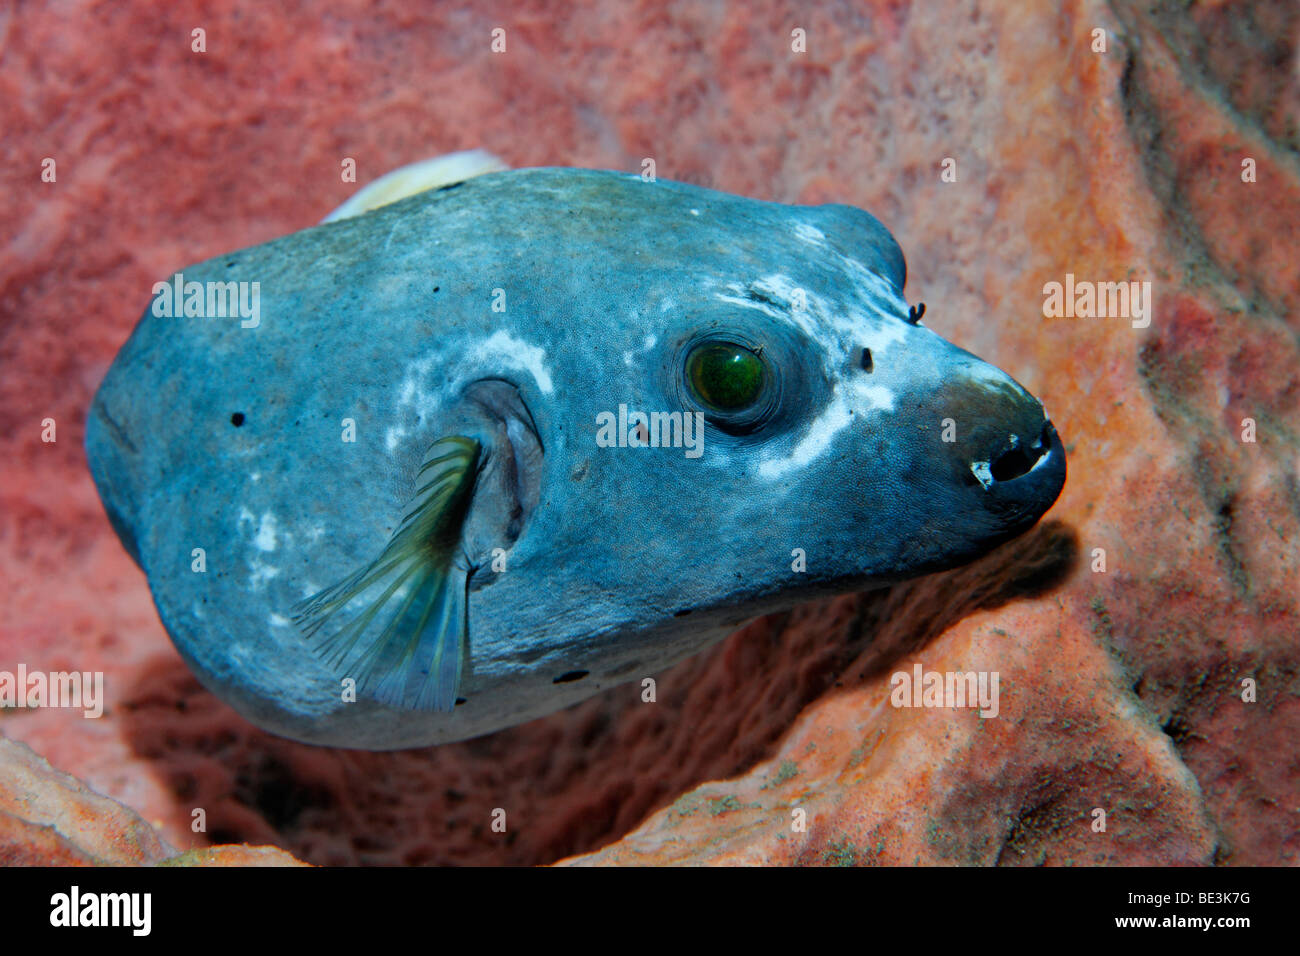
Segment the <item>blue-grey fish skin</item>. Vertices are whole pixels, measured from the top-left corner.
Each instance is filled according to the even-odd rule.
[[[1055,500],[1066,477],[1064,451],[1039,402],[1007,375],[908,319],[902,251],[871,215],[847,206],[790,207],[623,173],[532,168],[487,175],[183,269],[184,281],[259,282],[260,322],[245,329],[238,318],[160,318],[148,310],[110,369],[90,411],[86,443],[92,472],[115,529],[146,573],[163,622],[186,662],[208,687],[266,730],[312,743],[374,749],[416,747],[474,737],[541,716],[613,686],[655,675],[760,614],[961,564],[1029,528]],[[423,456],[437,438],[469,431],[497,470],[476,489],[463,547],[470,564],[467,653],[457,707],[450,713],[388,707],[365,695],[346,701],[340,670],[319,658],[292,619],[296,604],[375,560],[401,517]],[[681,448],[603,447],[597,441],[602,413],[702,411],[682,369],[692,346],[715,338],[756,348],[779,392],[761,426],[738,435],[706,422],[700,456]],[[466,395],[485,382],[501,382],[499,428]],[[343,441],[345,418],[355,422],[355,442]],[[201,547],[207,570],[191,570]],[[661,707],[677,692],[660,686]]]

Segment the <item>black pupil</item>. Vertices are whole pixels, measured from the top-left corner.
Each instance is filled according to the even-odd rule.
[[[752,405],[762,390],[764,371],[762,362],[754,352],[745,347],[729,343],[711,343],[696,347],[689,357],[687,370],[690,383],[697,396],[706,404],[723,411],[735,411]]]

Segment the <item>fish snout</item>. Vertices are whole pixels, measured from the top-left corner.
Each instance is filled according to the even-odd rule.
[[[951,446],[949,464],[956,479],[967,488],[967,495],[1004,530],[1012,533],[1028,527],[1052,506],[1062,489],[1066,475],[1065,450],[1056,429],[1047,416],[1042,404],[1010,377],[982,363],[943,392],[940,407],[946,409],[950,433],[944,438]]]
[[[1044,416],[1041,429],[1031,438],[1014,434],[997,455],[971,464],[971,472],[976,482],[990,498],[989,504],[995,510],[1004,511],[1008,514],[1036,518],[1046,511],[1056,499],[1064,483],[1066,466],[1064,449],[1053,423]]]

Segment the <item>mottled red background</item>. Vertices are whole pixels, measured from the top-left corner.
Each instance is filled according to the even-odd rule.
[[[104,670],[109,708],[99,721],[56,710],[0,712],[0,731],[144,815],[176,849],[231,842],[274,843],[313,863],[535,863],[600,849],[593,861],[892,863],[1294,863],[1300,846],[1300,575],[1300,269],[1300,72],[1294,2],[1132,3],[845,2],[806,7],[759,3],[517,4],[24,4],[0,12],[0,148],[3,152],[0,247],[0,668]],[[635,684],[507,733],[428,751],[381,755],[313,749],[259,733],[196,684],[161,630],[143,576],[118,545],[97,502],[81,448],[90,396],[161,278],[193,262],[312,225],[356,188],[340,182],[340,160],[355,157],[362,183],[410,160],[479,146],[514,164],[634,169],[653,156],[659,175],[780,202],[848,202],[871,210],[896,233],[909,259],[908,298],[928,302],[927,325],[1008,370],[1046,403],[1070,450],[1068,486],[1041,528],[971,567],[862,598],[847,597],[758,623],[660,678],[658,703],[642,704]],[[933,670],[998,669],[1002,715],[890,708],[888,674],[918,662]],[[1041,286],[1070,272],[1093,280],[1152,280],[1157,310],[1146,331],[1118,319],[1044,319]],[[1,758],[0,790],[21,791],[32,778]],[[791,833],[791,809],[808,811],[808,833]],[[193,807],[206,809],[208,833],[190,833]],[[807,30],[807,54],[790,52],[792,28]],[[507,53],[489,52],[495,26],[507,29]],[[957,159],[958,182],[940,182],[943,158]],[[1257,420],[1258,443],[1239,440],[1244,417]],[[1258,681],[1258,702],[1241,701],[1242,678]],[[206,29],[207,53],[191,52],[192,28]],[[57,160],[57,183],[40,181],[43,158]],[[1241,182],[1242,158],[1256,160],[1258,182]],[[57,443],[41,442],[43,418],[57,420]],[[509,813],[504,835],[488,826],[495,807]],[[1093,548],[1106,549],[1107,572],[1091,571]],[[1107,30],[1106,53],[1091,50],[1093,29]],[[1094,808],[1107,810],[1107,831],[1093,831]]]

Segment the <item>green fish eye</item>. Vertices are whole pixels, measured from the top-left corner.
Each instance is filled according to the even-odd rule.
[[[687,359],[687,379],[697,398],[703,403],[721,412],[734,412],[743,410],[754,404],[763,390],[765,375],[764,363],[754,351],[734,343],[712,342],[699,345],[693,349]]]

